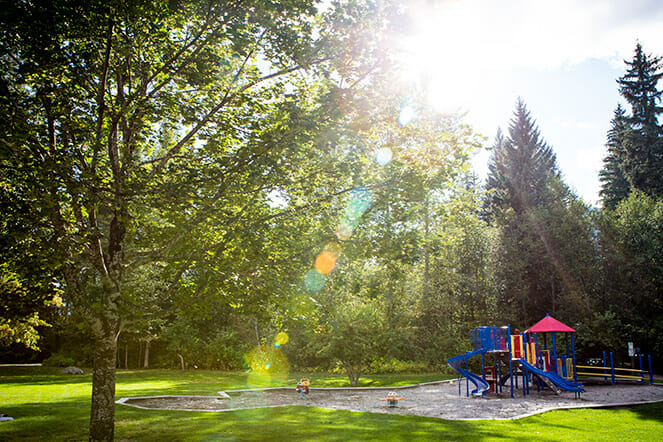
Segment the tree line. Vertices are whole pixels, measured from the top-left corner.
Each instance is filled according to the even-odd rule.
[[[589,208],[562,180],[552,147],[546,144],[523,100],[519,100],[507,132],[498,134],[492,148],[488,179],[484,185],[469,169],[469,158],[485,141],[457,116],[439,115],[425,108],[424,91],[392,81],[397,65],[386,36],[404,26],[401,8],[360,2],[318,8],[314,2],[79,2],[62,0],[47,4],[17,3],[2,11],[0,180],[2,212],[0,282],[3,297],[0,331],[4,357],[94,366],[90,440],[113,439],[114,380],[117,367],[251,369],[252,374],[274,380],[289,370],[342,370],[353,384],[367,371],[444,370],[447,358],[468,349],[467,330],[479,325],[505,325],[526,328],[548,313],[578,329],[579,353],[588,358],[605,348],[624,351],[627,340],[661,360],[659,335],[663,327],[661,297],[661,179],[660,58],[645,55],[639,44],[618,86],[630,109],[618,107],[607,142],[608,153],[602,173],[602,209]]]

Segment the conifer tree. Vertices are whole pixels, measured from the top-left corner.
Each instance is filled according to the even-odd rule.
[[[487,182],[487,189],[490,195],[486,205],[486,211],[491,217],[510,206],[518,215],[541,202],[546,182],[550,176],[559,176],[555,155],[550,146],[541,138],[540,133],[524,102],[519,98],[509,129],[509,135],[506,139],[499,130],[489,164],[489,170]]]
[[[631,187],[623,172],[622,165],[625,159],[625,151],[623,145],[623,139],[628,127],[624,110],[619,104],[611,121],[612,126],[608,133],[607,140],[607,145],[608,153],[603,162],[603,169],[599,172],[600,181],[602,185],[600,193],[604,208],[614,209],[618,203],[629,195],[631,191]]]
[[[583,283],[582,270],[587,268],[585,256],[593,256],[589,230],[585,222],[583,205],[562,181],[552,148],[543,140],[535,123],[522,100],[518,100],[507,138],[498,133],[489,165],[487,189],[486,211],[497,230],[495,282],[498,291],[496,295],[501,317],[514,324],[528,325],[548,313],[571,319],[581,311],[587,311],[587,290]]]
[[[662,58],[644,54],[641,43],[637,43],[634,57],[631,62],[627,62],[627,72],[618,80],[620,94],[625,98],[631,108],[631,115],[625,117],[627,127],[623,134],[622,143],[624,150],[624,157],[621,165],[626,178],[632,187],[651,195],[663,196],[663,181],[660,172],[663,168],[663,129],[658,121],[658,116],[663,110],[659,105],[662,93],[656,86],[663,74]]]

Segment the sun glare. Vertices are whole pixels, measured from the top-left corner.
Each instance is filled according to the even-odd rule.
[[[418,8],[411,13],[411,33],[402,39],[401,48],[403,68],[402,77],[405,82],[422,90],[429,97],[430,103],[436,110],[444,114],[467,111],[476,99],[472,92],[476,90],[480,78],[483,62],[479,56],[481,43],[480,15],[469,2],[446,2],[436,7]]]

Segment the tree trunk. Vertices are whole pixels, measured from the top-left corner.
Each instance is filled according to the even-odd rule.
[[[254,317],[254,323],[256,339],[257,345],[260,346],[261,344],[260,335],[259,330],[258,319]]]
[[[145,351],[143,368],[149,368],[149,354],[150,346],[150,342],[148,339],[145,344]]]
[[[124,367],[126,369],[128,369],[128,355],[129,345],[128,340],[125,344],[125,350]]]
[[[140,341],[139,340],[137,344],[138,346],[138,358],[136,367],[139,368],[140,368],[141,364],[141,360],[143,359],[143,347],[140,343]]]
[[[430,259],[429,232],[429,202],[427,196],[424,201],[424,241],[423,245],[424,257],[424,266],[423,291],[423,295],[424,299],[428,300],[430,293]]]
[[[107,331],[104,335],[96,337],[94,360],[92,393],[89,441],[112,441],[114,437],[115,382],[115,362],[117,355],[117,344],[113,330],[105,327]]]
[[[183,373],[185,370],[184,358],[183,357],[181,354],[177,353],[177,355],[180,359],[181,365],[181,369]]]
[[[358,386],[358,382],[360,375],[361,370],[359,364],[356,370],[354,368],[350,362],[342,361],[343,364],[350,381],[352,387],[353,386]]]

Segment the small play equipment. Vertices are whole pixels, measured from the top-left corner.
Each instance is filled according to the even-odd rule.
[[[381,398],[378,400],[383,401],[387,401],[388,406],[391,407],[396,407],[398,403],[398,401],[404,400],[405,398],[399,396],[396,392],[392,391],[393,392],[389,392],[385,398]]]
[[[577,374],[582,377],[585,382],[602,382],[614,385],[618,382],[635,382],[644,384],[647,377],[650,384],[653,384],[653,377],[651,355],[634,354],[634,358],[638,360],[638,364],[639,368],[635,369],[635,365],[631,368],[615,368],[613,353],[609,352],[609,359],[606,358],[606,353],[604,350],[602,360],[602,365],[589,366],[577,365],[577,369],[581,370]],[[648,362],[644,368],[643,359]]]
[[[300,398],[305,399],[307,396],[309,392],[309,388],[310,382],[308,378],[302,378],[297,385],[296,389],[300,394]]]
[[[448,365],[462,376],[466,377],[468,384],[467,389],[469,397],[469,381],[477,387],[470,393],[478,398],[489,392],[501,392],[506,380],[510,380],[511,397],[514,397],[514,384],[518,389],[518,375],[522,376],[523,395],[528,394],[531,383],[536,385],[539,390],[545,385],[557,394],[564,390],[574,392],[577,399],[584,390],[577,380],[574,338],[575,330],[548,315],[521,334],[517,329],[512,336],[510,326],[500,327],[478,327],[469,331],[469,337],[474,343],[474,350],[448,359]],[[469,360],[476,356],[481,356],[482,377],[469,371]],[[556,337],[556,333],[565,333],[565,352],[561,351]],[[486,366],[486,356],[493,355],[493,366]],[[551,334],[551,346],[548,345],[548,334]]]

